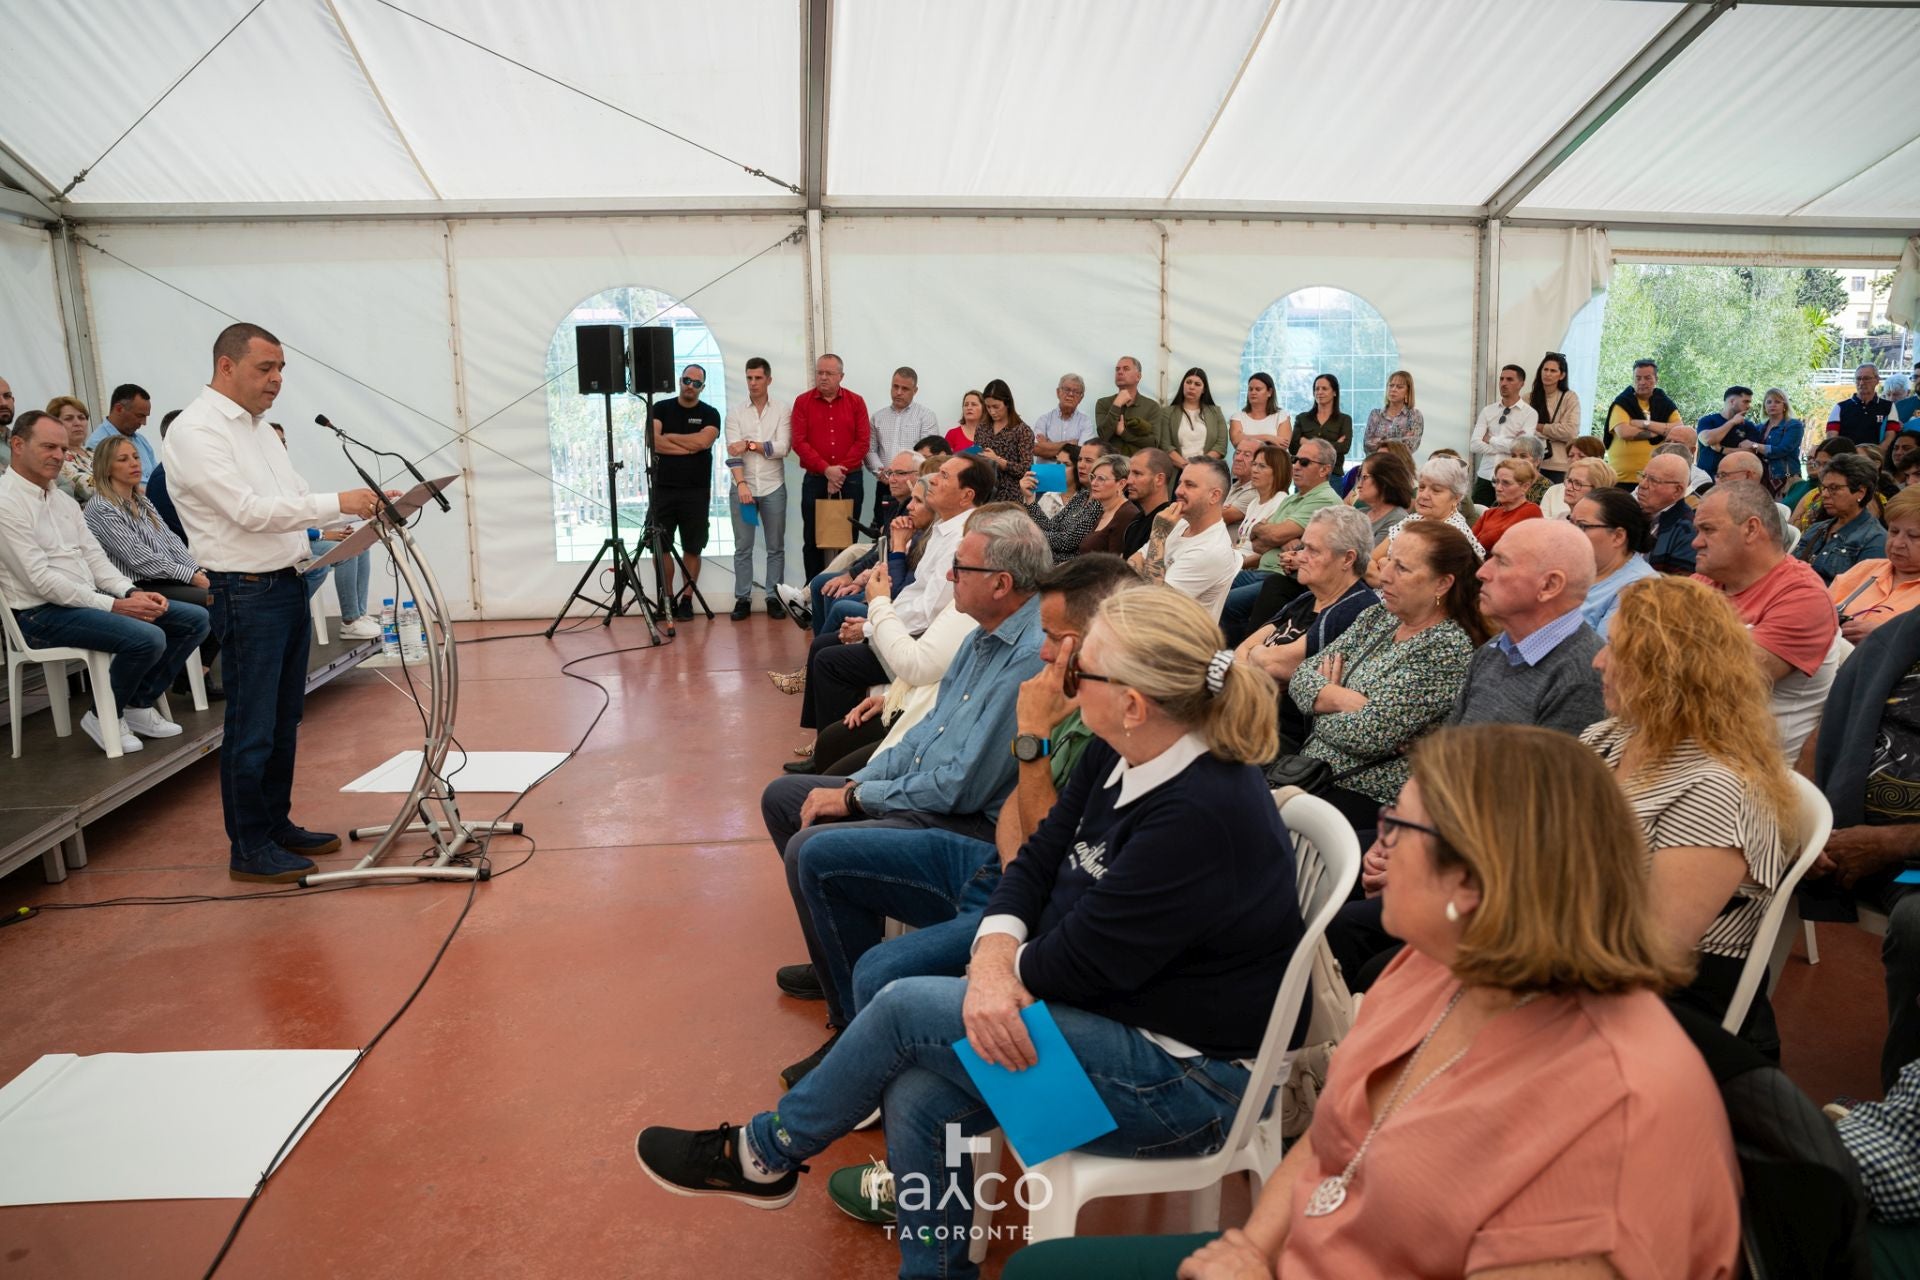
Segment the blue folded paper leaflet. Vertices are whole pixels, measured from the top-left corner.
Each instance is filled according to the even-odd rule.
[[[1032,468],[1036,481],[1036,490],[1038,494],[1059,493],[1066,493],[1066,466],[1062,463],[1035,463]]]
[[[1901,872],[1894,877],[1894,882],[1902,884],[1920,884],[1920,869],[1910,869]]]
[[[1037,1057],[1036,1065],[1018,1072],[985,1062],[963,1037],[953,1047],[1021,1163],[1029,1169],[1058,1154],[1078,1147],[1118,1128],[1044,1002],[1037,1002],[1021,1012]]]

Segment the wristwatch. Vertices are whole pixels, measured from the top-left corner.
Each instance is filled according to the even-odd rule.
[[[844,799],[850,816],[859,817],[865,816],[865,810],[860,804],[858,796],[859,783],[855,782],[849,782],[844,789]]]
[[[1030,734],[1018,734],[1012,743],[1012,752],[1016,759],[1024,763],[1036,762],[1050,755],[1050,739]]]

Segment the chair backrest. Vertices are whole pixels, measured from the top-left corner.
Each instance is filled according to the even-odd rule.
[[[1824,795],[1811,781],[1796,773],[1791,777],[1799,807],[1801,841],[1785,874],[1774,888],[1722,1024],[1725,1030],[1736,1034],[1746,1017],[1757,990],[1766,977],[1775,942],[1784,921],[1794,890],[1826,845],[1834,823],[1831,808]]]
[[[1353,828],[1332,804],[1312,796],[1293,792],[1275,797],[1283,820],[1292,836],[1296,857],[1295,876],[1305,930],[1285,970],[1250,1079],[1223,1150],[1232,1153],[1244,1146],[1254,1125],[1259,1122],[1284,1060],[1307,990],[1316,950],[1333,916],[1348,899],[1360,873],[1361,851]]]

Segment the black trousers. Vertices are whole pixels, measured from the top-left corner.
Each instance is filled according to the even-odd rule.
[[[803,697],[801,727],[818,730],[843,719],[866,696],[873,685],[886,683],[891,679],[867,643],[843,644],[833,635],[822,635],[814,640],[809,650],[807,684]]]
[[[820,728],[814,747],[814,772],[832,776],[848,776],[866,763],[888,732],[895,718],[876,714],[856,727],[848,729],[843,718],[831,721]]]

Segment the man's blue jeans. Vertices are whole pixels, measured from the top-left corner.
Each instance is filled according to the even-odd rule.
[[[208,610],[184,601],[170,601],[167,610],[151,623],[103,610],[46,604],[16,614],[23,636],[32,647],[74,647],[114,653],[109,672],[111,691],[119,710],[152,708],[210,632]]]
[[[967,981],[954,977],[913,977],[894,982],[879,992],[815,1069],[781,1099],[777,1111],[758,1113],[746,1126],[748,1140],[761,1159],[775,1170],[791,1170],[855,1128],[877,1105],[882,1110],[889,1167],[895,1176],[902,1277],[972,1277],[978,1273],[967,1257],[975,1196],[1012,1204],[1013,1182],[990,1182],[977,1189],[964,1139],[997,1126],[951,1046],[965,1036],[962,1008]],[[1174,1058],[1131,1027],[1056,1003],[1049,1010],[1119,1127],[1080,1149],[1121,1158],[1164,1158],[1208,1154],[1222,1146],[1249,1077],[1244,1068],[1208,1058]]]
[[[220,755],[222,807],[233,858],[262,850],[291,829],[290,810],[298,727],[303,713],[310,636],[306,584],[291,568],[271,573],[210,572],[213,626],[222,647],[223,681],[226,693],[225,736]]]
[[[784,544],[787,489],[783,486],[769,494],[757,496],[753,504],[758,510],[759,528],[765,535],[765,559],[767,570],[763,589],[768,600],[776,599],[774,587],[784,581]],[[729,506],[735,549],[733,555],[734,595],[736,600],[748,600],[753,585],[752,566],[756,527],[747,523],[742,517],[737,488],[729,487]]]
[[[919,930],[953,921],[963,899],[977,882],[982,883],[981,906],[999,880],[1000,861],[994,844],[938,829],[907,830],[838,825],[820,829],[794,856],[800,893],[827,968],[819,975],[828,997],[830,1024],[844,1027],[863,1005],[855,984],[856,966],[878,951],[891,951],[920,937],[918,932],[883,944],[885,921],[890,917]],[[936,974],[948,971],[944,963],[921,969],[913,965],[949,950],[936,944],[927,955],[893,970],[893,976]],[[964,972],[966,951],[962,949],[958,973]],[[888,979],[877,978],[874,991]]]
[[[814,635],[837,634],[840,623],[850,617],[864,617],[867,613],[867,604],[862,593],[830,599],[822,592],[826,583],[842,575],[838,573],[823,571],[810,580],[808,591],[812,610],[811,628]]]
[[[322,569],[308,571],[304,578],[309,599],[318,593],[330,573],[334,576],[336,590],[341,606],[342,623],[352,623],[366,614],[370,569],[371,548],[353,557]],[[321,539],[309,539],[310,552],[316,558],[329,552],[334,544]]]

